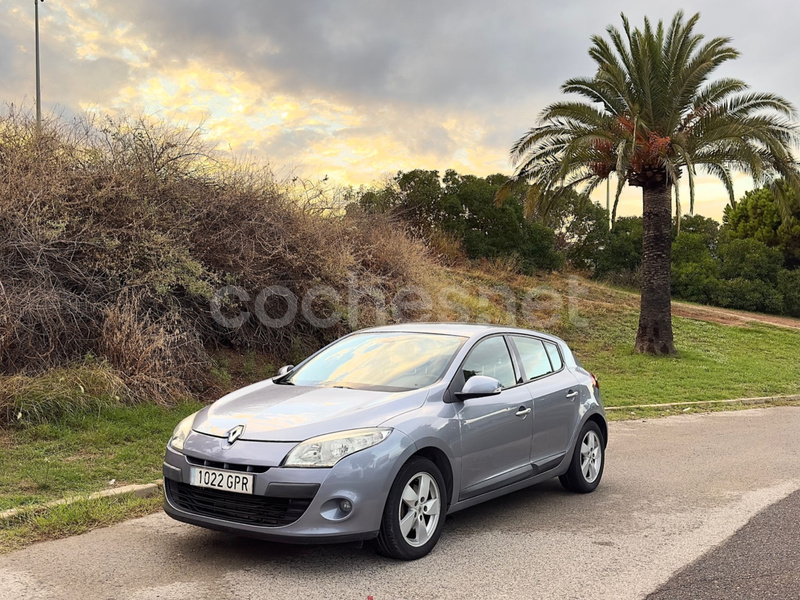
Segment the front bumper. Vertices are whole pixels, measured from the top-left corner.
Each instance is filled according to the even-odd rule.
[[[187,439],[183,454],[167,447],[163,469],[165,481],[165,512],[177,520],[200,526],[279,542],[300,543],[344,542],[374,538],[378,532],[388,491],[400,467],[413,450],[413,444],[407,436],[395,430],[388,438],[379,444],[346,457],[331,468],[285,468],[277,466],[293,444],[266,442],[240,441],[230,447],[225,439],[193,433]],[[189,486],[191,467],[204,460],[219,462],[226,462],[261,472],[254,473],[254,495],[246,495]],[[352,510],[346,514],[339,509],[339,502],[342,498],[352,502]],[[292,514],[288,515],[279,513],[285,506]],[[258,511],[267,511],[269,516],[261,518]],[[297,498],[292,498],[293,490],[298,490]]]

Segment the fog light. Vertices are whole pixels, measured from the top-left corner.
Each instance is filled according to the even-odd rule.
[[[343,513],[347,514],[351,511],[353,507],[351,501],[347,499],[343,499],[339,501],[339,508]]]

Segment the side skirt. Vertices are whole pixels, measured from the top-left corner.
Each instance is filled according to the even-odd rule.
[[[535,464],[531,465],[530,475],[524,479],[484,493],[458,501],[450,506],[447,514],[451,514],[463,509],[471,507],[481,503],[525,488],[547,480],[562,474],[566,471],[572,453],[565,453],[551,460],[540,466]]]

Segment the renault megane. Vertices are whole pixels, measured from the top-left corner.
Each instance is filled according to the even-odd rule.
[[[275,378],[240,389],[181,421],[168,444],[164,465],[166,512],[175,519],[204,527],[284,542],[313,543],[375,539],[378,552],[407,561],[428,554],[440,538],[446,515],[557,476],[570,492],[593,492],[602,478],[608,432],[597,379],[582,368],[564,341],[545,333],[492,325],[415,323],[365,329],[340,338],[296,366],[283,367]]]

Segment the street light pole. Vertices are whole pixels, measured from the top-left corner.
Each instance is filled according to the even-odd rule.
[[[35,10],[35,51],[36,73],[36,116],[37,132],[41,132],[41,94],[40,71],[39,29],[38,10],[38,2],[44,2],[44,0],[34,0]]]

